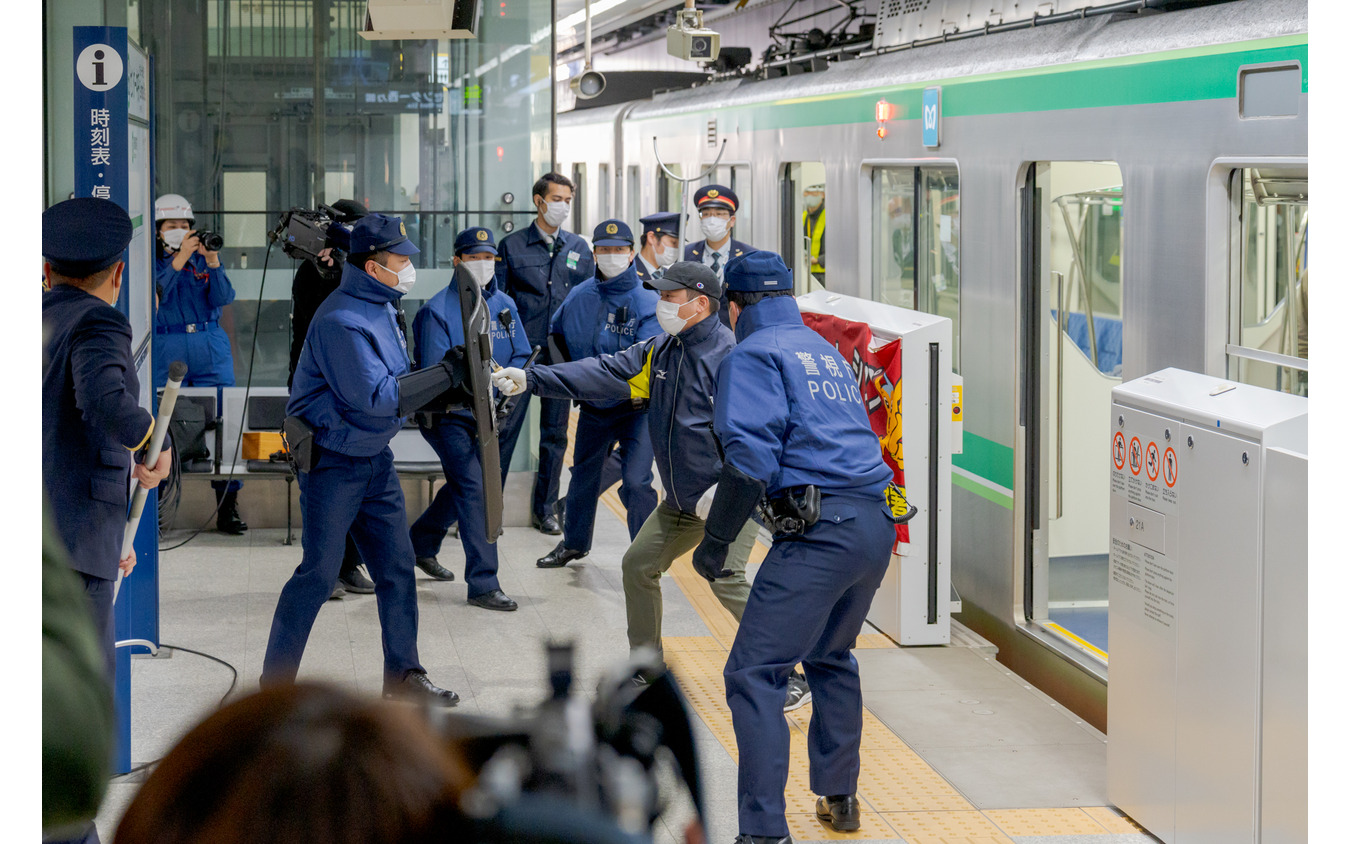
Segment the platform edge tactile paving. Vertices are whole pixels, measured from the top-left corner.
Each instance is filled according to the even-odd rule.
[[[1009,836],[1052,835],[1075,835],[1102,834],[1108,831],[1082,808],[1041,808],[1037,809],[995,809],[984,810],[984,814]]]
[[[1144,828],[1136,824],[1133,820],[1116,809],[1108,806],[1096,806],[1094,807],[1084,807],[1083,811],[1104,827],[1107,832],[1115,834],[1125,834],[1147,832]]]

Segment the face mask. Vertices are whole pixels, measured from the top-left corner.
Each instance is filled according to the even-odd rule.
[[[161,237],[167,246],[173,250],[178,250],[181,246],[188,233],[188,229],[177,228],[167,230],[162,233]]]
[[[678,314],[684,303],[679,303],[664,301],[659,301],[656,306],[656,314],[658,323],[662,329],[672,336],[680,334],[685,328],[690,318],[681,318]]]
[[[467,267],[468,271],[480,288],[486,287],[492,279],[495,273],[495,260],[479,260],[475,261],[463,261],[463,265]]]
[[[605,254],[596,256],[596,266],[606,279],[612,278],[622,273],[629,266],[629,256],[621,254]]]
[[[813,211],[818,208],[819,208],[823,201],[823,198],[818,196],[805,197],[805,204],[808,209]]]
[[[656,255],[658,268],[668,268],[678,261],[678,247],[664,247],[657,251]]]
[[[559,202],[546,202],[543,214],[544,221],[550,226],[556,228],[560,226],[567,218],[570,212],[570,202],[557,201]]]
[[[702,232],[707,240],[715,242],[719,242],[726,236],[729,225],[729,219],[714,216],[702,218],[700,222]]]
[[[410,263],[395,274],[398,281],[393,287],[401,296],[407,294],[414,286],[416,279],[416,269],[414,265]],[[394,272],[385,267],[381,267],[387,272]]]

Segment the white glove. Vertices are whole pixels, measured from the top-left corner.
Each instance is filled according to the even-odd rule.
[[[704,493],[696,504],[695,513],[699,519],[706,521],[710,513],[712,505],[717,489],[717,484],[715,483]]]
[[[492,380],[495,387],[506,396],[514,396],[524,392],[526,388],[526,376],[525,371],[519,368],[507,367],[498,370],[492,374]]]

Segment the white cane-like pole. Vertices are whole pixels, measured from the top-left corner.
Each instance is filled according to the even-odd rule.
[[[145,459],[147,467],[157,464],[170,423],[183,378],[187,373],[187,365],[179,360],[170,364],[168,380],[160,400],[158,416],[156,417]],[[124,559],[132,552],[135,537],[149,491],[137,482],[131,505],[119,559]],[[118,593],[123,575],[119,568],[118,578],[114,587],[114,603]]]

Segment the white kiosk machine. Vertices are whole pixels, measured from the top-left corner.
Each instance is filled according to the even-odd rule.
[[[1175,369],[1167,369],[1114,388],[1111,421],[1108,742],[1108,791],[1109,799],[1167,844],[1307,841],[1307,399]]]

